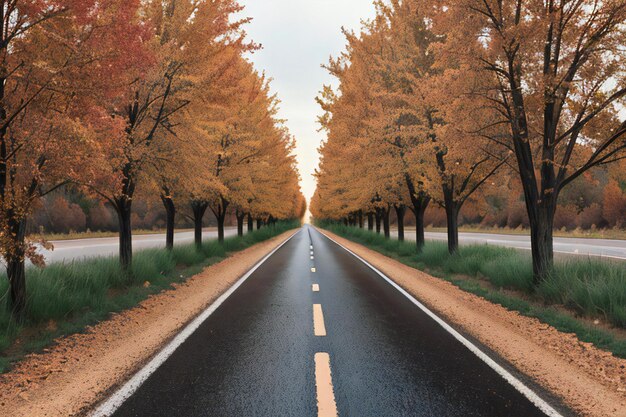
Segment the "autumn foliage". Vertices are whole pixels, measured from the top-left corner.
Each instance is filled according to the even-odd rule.
[[[233,213],[264,222],[302,216],[304,209],[292,152],[293,140],[276,116],[277,100],[269,91],[269,83],[244,57],[258,47],[246,37],[244,27],[248,20],[235,17],[243,8],[234,0],[146,0],[72,0],[54,1],[9,0],[0,2],[0,245],[10,281],[10,305],[16,316],[20,316],[25,306],[25,259],[41,266],[44,260],[37,254],[36,246],[26,238],[27,223],[46,196],[68,185],[101,202],[92,208],[106,217],[112,207],[120,235],[120,260],[128,272],[132,261],[132,240],[133,202],[141,195],[158,195],[167,211],[168,247],[173,243],[173,229],[177,208],[186,213],[191,204],[200,201],[213,209],[223,237],[224,215]],[[47,209],[51,229],[83,228],[87,222],[97,223],[75,205],[58,196]]]
[[[490,217],[494,223],[525,224],[530,228],[535,284],[549,275],[553,262],[553,229],[575,227],[589,228],[604,221],[611,227],[624,225],[623,180],[607,180],[602,198],[590,203],[574,198],[577,189],[599,172],[613,171],[612,178],[623,178],[626,151],[626,124],[623,113],[626,90],[623,68],[626,39],[626,5],[623,1],[413,0],[376,1],[376,18],[364,23],[361,33],[346,32],[347,50],[326,66],[339,83],[338,89],[325,86],[318,99],[325,114],[319,119],[329,138],[322,146],[317,189],[310,206],[315,217],[362,225],[364,215],[388,236],[390,212],[395,211],[401,239],[403,235],[404,207],[413,211],[416,222],[418,251],[423,244],[424,215],[435,212],[445,215],[450,253],[457,251],[459,217],[468,207],[476,213],[486,198],[490,197],[496,209],[473,218],[475,222]],[[501,218],[505,207],[508,219]],[[501,192],[510,193],[502,200]],[[496,193],[485,192],[486,186]]]

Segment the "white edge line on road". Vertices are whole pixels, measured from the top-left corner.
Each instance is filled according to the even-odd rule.
[[[92,417],[103,417],[112,415],[162,364],[185,342],[187,338],[193,334],[211,314],[217,310],[226,299],[236,291],[264,262],[303,229],[298,230],[258,262],[234,284],[199,315],[194,319],[181,331],[160,351],[142,368],[136,373],[121,387],[113,394],[96,408],[93,412],[88,414]]]
[[[335,240],[324,234],[330,240],[354,256],[384,279],[442,327],[456,339],[461,343],[496,372],[537,407],[548,416],[553,417],[563,417],[560,413],[551,406],[534,391],[513,375],[453,328],[447,323],[383,273],[358,255]]]

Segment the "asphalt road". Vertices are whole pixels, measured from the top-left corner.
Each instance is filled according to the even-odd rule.
[[[295,416],[340,416],[447,416],[531,417],[545,415],[511,385],[408,299],[362,262],[312,228],[306,226],[270,257],[179,346],[115,412],[116,417],[137,416]]]
[[[626,240],[595,239],[591,238],[570,238],[554,237],[554,249],[556,253],[574,255],[603,257],[626,260]],[[489,244],[531,251],[530,236],[520,235],[494,234],[485,233],[460,233],[459,238],[460,244]],[[447,241],[447,233],[431,232],[425,232],[426,239]],[[415,241],[415,233],[414,229],[406,229],[405,236],[407,240]],[[397,236],[397,231],[392,231],[392,236]]]
[[[76,260],[93,257],[117,255],[119,250],[118,237],[112,237],[110,238],[95,238],[70,240],[50,241],[55,246],[53,251],[42,249],[39,250],[45,257],[47,263]],[[150,234],[146,235],[133,235],[133,251],[151,248],[165,247],[165,234]],[[192,243],[194,239],[194,231],[175,232],[175,244],[179,244]],[[203,230],[203,240],[217,239],[217,230],[213,228]],[[238,234],[236,228],[226,228],[225,233],[226,237]]]

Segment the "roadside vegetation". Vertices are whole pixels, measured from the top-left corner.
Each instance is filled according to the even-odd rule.
[[[376,2],[376,14],[356,31],[345,31],[346,49],[324,66],[337,83],[323,87],[318,99],[324,113],[318,120],[329,137],[321,147],[317,190],[311,200],[312,217],[363,226],[365,222],[388,237],[392,215],[397,218],[399,240],[403,240],[404,219],[410,210],[415,220],[418,252],[424,245],[424,226],[430,223],[446,227],[449,254],[459,251],[459,225],[468,223],[528,228],[531,242],[532,287],[542,292],[561,267],[554,269],[553,233],[559,230],[611,228],[623,229],[626,216],[626,121],[622,111],[626,94],[622,63],[626,57],[626,3],[617,2],[551,2],[522,2],[510,0],[404,0]],[[605,314],[615,317],[622,313],[611,310]]]
[[[175,283],[184,281],[207,266],[221,261],[231,253],[239,251],[300,226],[299,221],[283,221],[248,233],[241,237],[226,238],[222,244],[216,240],[204,242],[200,248],[193,244],[175,246],[173,250],[152,249],[135,252],[132,270],[125,272],[116,257],[105,257],[53,264],[45,268],[28,268],[27,295],[25,318],[22,322],[14,321],[7,306],[7,297],[2,298],[0,307],[0,372],[6,370],[10,363],[27,353],[40,350],[51,343],[55,338],[78,332],[90,325],[106,318],[109,314],[133,307],[150,295],[169,288]],[[6,276],[0,276],[0,294],[6,294],[8,290]]]
[[[576,334],[580,340],[591,343],[626,359],[626,338],[619,336],[626,327],[626,268],[624,263],[590,259],[570,259],[556,262],[551,274],[535,288],[530,255],[512,249],[486,245],[474,245],[462,246],[453,254],[448,253],[446,242],[427,242],[421,252],[417,252],[414,243],[387,239],[383,236],[360,228],[347,226],[333,222],[323,221],[316,223],[321,227],[348,239],[359,243],[410,266],[451,282],[460,288],[527,316],[537,318],[563,332]],[[600,319],[619,329],[616,333],[591,323],[595,319]]]
[[[207,212],[214,216],[219,241],[224,241],[224,228],[229,218],[236,221],[239,236],[263,224],[303,217],[306,210],[293,151],[296,141],[278,115],[279,101],[271,88],[269,79],[249,61],[248,54],[261,48],[245,34],[249,20],[237,0],[145,0],[54,0],[39,2],[16,0],[6,6],[0,24],[4,42],[0,42],[0,229],[0,255],[6,266],[7,306],[16,320],[27,319],[34,306],[26,306],[42,289],[52,285],[38,275],[54,273],[57,265],[43,272],[33,269],[26,272],[27,260],[38,266],[45,266],[39,247],[49,245],[31,234],[72,231],[116,231],[119,239],[120,279],[129,279],[145,260],[133,261],[132,230],[159,227],[166,228],[165,246],[173,251],[175,228],[193,226],[196,247],[202,247],[202,230]]]

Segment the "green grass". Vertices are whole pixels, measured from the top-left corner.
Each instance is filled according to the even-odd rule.
[[[320,226],[350,240],[360,243],[410,266],[430,272],[453,283],[461,289],[478,295],[524,315],[537,318],[564,332],[576,333],[579,339],[610,351],[619,357],[626,358],[626,341],[609,331],[589,325],[583,320],[578,319],[575,315],[591,318],[601,318],[619,328],[626,329],[626,269],[622,263],[590,259],[571,259],[557,262],[550,277],[536,288],[533,284],[532,265],[530,255],[512,249],[486,245],[476,245],[462,246],[457,254],[449,255],[446,242],[428,242],[421,253],[417,253],[414,242],[402,242],[365,230],[334,223],[320,222]],[[558,309],[559,304],[568,308],[575,314],[568,314]],[[503,289],[513,290],[526,295],[517,297]],[[485,286],[480,279],[487,279],[492,286]],[[474,278],[469,280],[460,277]]]
[[[180,282],[199,272],[205,267],[220,261],[233,252],[239,251],[299,226],[298,222],[282,222],[247,234],[242,237],[227,238],[222,244],[216,241],[206,241],[199,251],[193,244],[177,246],[170,252],[164,249],[152,249],[136,252],[133,257],[132,273],[128,275],[121,270],[117,257],[106,257],[52,264],[42,269],[33,267],[27,269],[27,310],[25,323],[19,324],[12,320],[7,307],[8,281],[5,274],[0,275],[0,294],[4,295],[0,301],[0,372],[4,371],[11,362],[30,352],[37,351],[48,345],[57,337],[81,331],[86,326],[104,319],[112,313],[131,308],[150,295],[171,287],[173,283]]]

